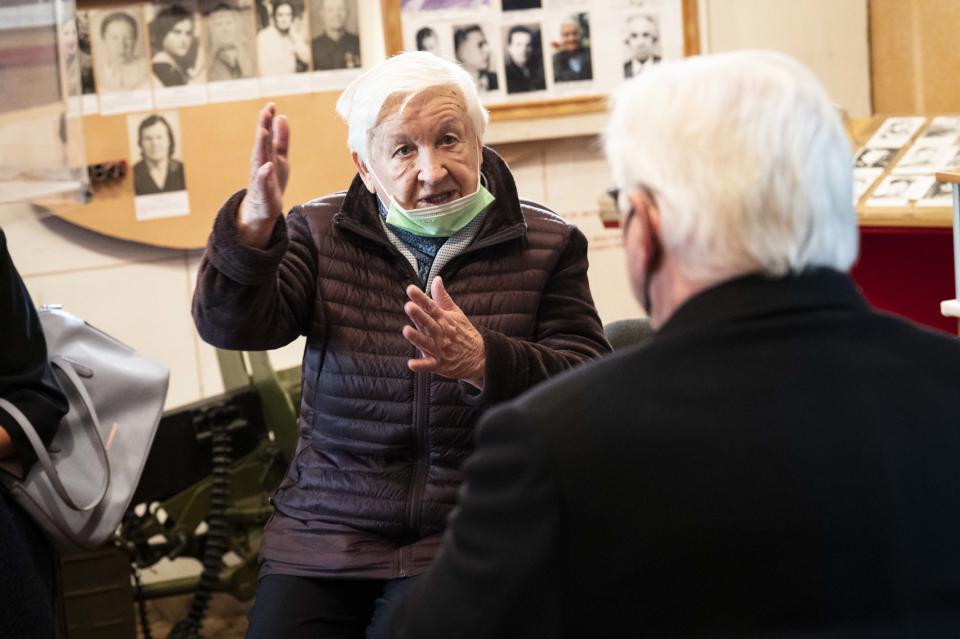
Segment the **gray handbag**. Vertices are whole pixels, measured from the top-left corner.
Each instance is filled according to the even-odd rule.
[[[20,410],[0,397],[0,406],[16,420],[31,443],[38,460],[23,480],[0,471],[0,480],[19,504],[62,550],[96,547],[105,542],[115,531],[129,505],[144,467],[162,412],[167,390],[169,370],[56,306],[46,306],[39,311],[51,365],[71,408],[61,421],[50,446],[45,448],[34,428]]]

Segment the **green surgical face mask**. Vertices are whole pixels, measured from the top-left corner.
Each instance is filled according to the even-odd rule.
[[[391,195],[389,205],[385,207],[387,211],[386,223],[405,230],[419,236],[430,237],[448,237],[464,227],[494,202],[495,198],[478,180],[477,189],[471,194],[443,204],[410,210],[405,209],[398,204],[395,198]],[[371,168],[371,173],[383,192],[387,191]]]

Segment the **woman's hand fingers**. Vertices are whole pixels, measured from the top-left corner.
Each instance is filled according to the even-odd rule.
[[[285,189],[289,174],[289,161],[288,157],[290,140],[289,125],[287,118],[283,115],[279,115],[274,118],[272,128],[272,146],[273,160],[276,164],[276,173],[279,187],[281,192]]]
[[[273,152],[272,137],[271,133],[273,126],[275,107],[273,103],[268,103],[259,113],[253,149],[251,155],[251,180],[262,165],[273,160]]]

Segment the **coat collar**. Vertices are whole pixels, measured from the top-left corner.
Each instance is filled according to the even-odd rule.
[[[507,164],[497,153],[488,147],[483,147],[483,160],[481,170],[487,181],[487,189],[495,196],[495,201],[487,212],[483,224],[474,240],[475,244],[492,236],[524,236],[526,227],[515,182]],[[359,175],[355,175],[341,205],[340,211],[335,215],[333,222],[340,229],[349,230],[372,239],[388,243],[379,218],[376,195],[367,190]]]
[[[727,323],[767,316],[829,310],[866,312],[868,307],[849,276],[833,269],[816,267],[800,274],[777,277],[754,273],[732,279],[698,293],[678,308],[657,333],[658,338],[693,332]]]

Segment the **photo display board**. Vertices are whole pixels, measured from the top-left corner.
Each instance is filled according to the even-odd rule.
[[[375,46],[360,37],[361,12],[371,7],[365,0],[163,0],[156,2],[131,2],[123,0],[81,0],[77,12],[64,19],[63,30],[76,67],[67,100],[70,112],[79,115],[86,143],[85,165],[106,179],[91,179],[91,200],[82,204],[33,199],[60,217],[78,225],[113,237],[172,248],[202,248],[219,207],[231,193],[246,185],[257,114],[265,102],[276,102],[278,111],[288,116],[291,128],[291,178],[284,195],[286,202],[302,201],[345,188],[355,171],[346,146],[346,128],[335,113],[334,104],[342,89],[374,62],[369,51]]]
[[[482,99],[494,118],[531,117],[604,110],[606,97],[620,83],[666,61],[698,53],[697,5],[695,0],[395,0],[383,2],[387,52],[426,50],[459,62],[475,80]]]

